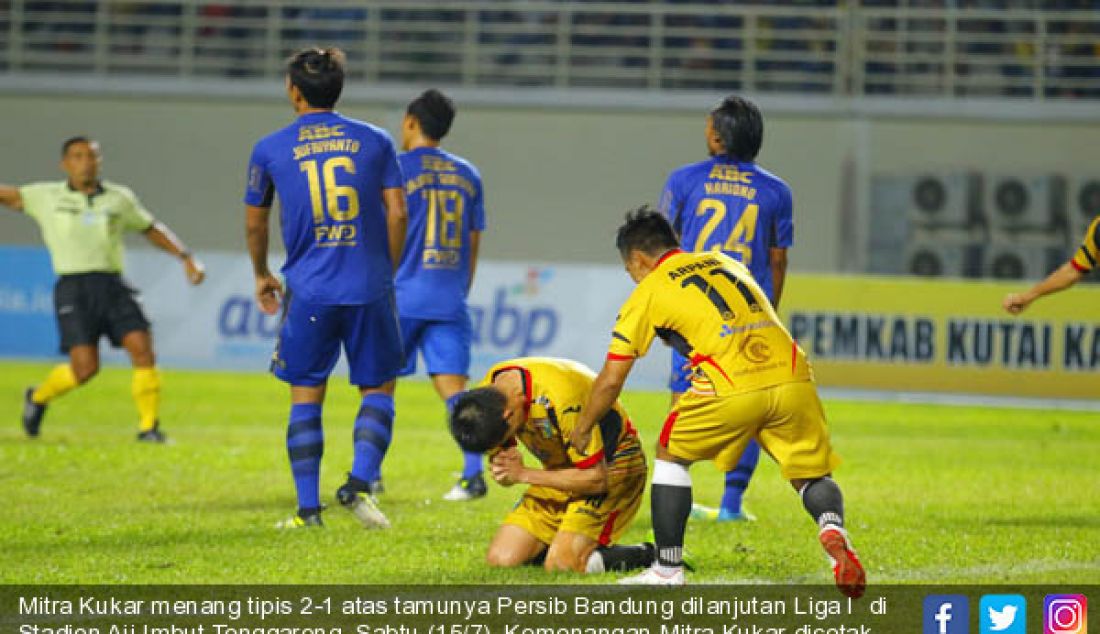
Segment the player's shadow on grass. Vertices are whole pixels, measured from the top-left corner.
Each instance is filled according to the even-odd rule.
[[[1053,515],[1051,516],[1031,516],[995,518],[988,520],[986,524],[994,526],[1040,528],[1047,527],[1070,528],[1100,528],[1100,515]]]

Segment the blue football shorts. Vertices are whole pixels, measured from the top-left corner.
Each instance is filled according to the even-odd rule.
[[[670,391],[676,393],[686,393],[691,386],[692,369],[688,365],[688,360],[676,350],[672,350],[669,386]]]
[[[393,295],[389,293],[372,303],[361,305],[335,305],[313,304],[292,295],[288,295],[286,311],[271,365],[272,372],[280,379],[292,385],[315,386],[325,384],[338,360],[342,346],[348,361],[350,383],[357,386],[376,387],[396,378],[405,360]]]
[[[406,355],[406,363],[399,375],[406,376],[416,372],[418,355],[422,353],[429,375],[446,374],[467,376],[469,371],[472,336],[472,325],[468,314],[464,311],[461,316],[448,320],[419,319],[402,317],[400,323]]]

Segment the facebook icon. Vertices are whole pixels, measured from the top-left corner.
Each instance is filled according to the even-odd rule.
[[[968,598],[963,595],[931,595],[924,598],[923,609],[923,634],[969,634],[969,607]]]

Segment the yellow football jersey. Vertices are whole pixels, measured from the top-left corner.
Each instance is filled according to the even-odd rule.
[[[593,428],[590,443],[584,456],[567,443],[582,408],[587,402],[595,376],[594,372],[582,364],[570,360],[544,357],[526,357],[501,362],[491,368],[480,385],[487,387],[500,372],[516,370],[521,374],[526,395],[527,423],[521,427],[516,437],[548,470],[572,468],[590,468],[606,457],[613,488],[616,480],[627,474],[647,469],[638,435],[621,403],[617,402],[605,417]]]
[[[655,337],[659,337],[688,359],[693,369],[692,391],[702,394],[727,395],[741,393],[790,382],[812,381],[812,372],[804,354],[785,328],[762,290],[742,264],[719,252],[687,253],[675,250],[663,257],[658,266],[642,280],[622,307],[613,331],[608,358],[639,357],[645,355]]]
[[[1071,261],[1072,265],[1079,271],[1083,273],[1087,273],[1097,268],[1100,257],[1100,214],[1092,222],[1088,228],[1082,243],[1080,247]]]

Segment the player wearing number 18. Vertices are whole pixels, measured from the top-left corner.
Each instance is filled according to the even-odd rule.
[[[342,116],[333,110],[343,86],[345,57],[339,49],[307,49],[292,55],[287,64],[286,92],[298,117],[292,124],[261,139],[252,150],[245,198],[248,245],[255,273],[257,299],[262,309],[272,315],[283,303],[284,319],[272,364],[274,375],[291,385],[291,408],[286,445],[298,496],[298,512],[284,526],[320,525],[319,472],[323,450],[322,409],[328,377],[339,357],[341,344],[347,356],[351,382],[360,389],[362,399],[354,427],[354,460],[347,481],[337,492],[337,500],[368,528],[389,526],[368,491],[390,442],[394,414],[393,385],[404,359],[394,301],[394,267],[403,250],[407,220],[401,173],[393,142],[381,128]],[[268,217],[275,193],[279,195],[286,260],[282,269],[287,285],[286,292],[267,267]]]
[[[681,248],[690,252],[722,251],[746,266],[773,306],[778,307],[787,265],[787,250],[793,243],[792,195],[787,183],[754,163],[762,144],[764,128],[762,114],[751,101],[731,95],[710,112],[706,120],[705,138],[709,159],[676,169],[669,177],[661,197],[660,207],[680,237]],[[733,468],[727,473],[725,491],[718,510],[696,505],[692,516],[723,521],[754,519],[742,506],[742,498],[759,460],[759,446],[752,440]],[[673,351],[670,385],[674,403],[691,385],[691,370],[688,361]]]
[[[435,389],[449,410],[465,387],[470,361],[472,328],[465,298],[474,278],[481,233],[486,226],[481,175],[470,162],[438,147],[450,129],[456,113],[453,102],[440,91],[431,88],[409,103],[402,127],[402,153],[399,158],[405,180],[409,211],[409,223],[405,250],[396,277],[398,313],[408,362],[401,375],[415,373],[418,352],[422,354]],[[459,481],[443,498],[452,501],[472,500],[484,496],[488,490],[482,475],[482,456],[475,452],[464,452],[464,466]]]

